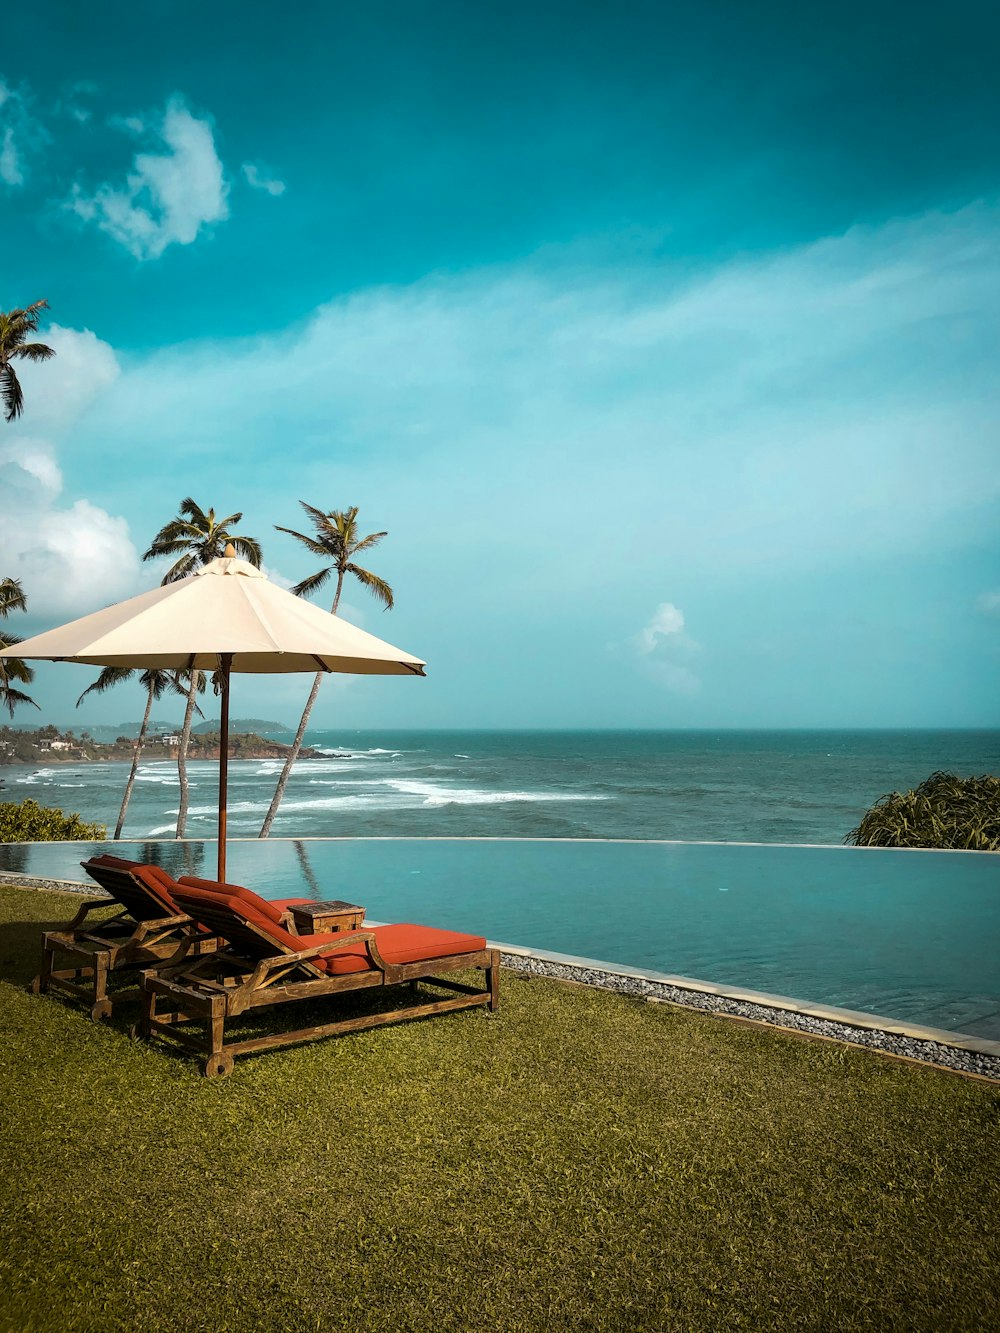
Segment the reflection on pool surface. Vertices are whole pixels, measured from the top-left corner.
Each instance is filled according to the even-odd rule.
[[[269,897],[306,896],[344,899],[365,905],[370,919],[415,921],[486,934],[490,939],[789,996],[1000,1040],[1000,856],[994,854],[741,844],[459,839],[253,841],[229,843],[229,877]],[[0,844],[0,869],[55,878],[84,879],[78,862],[97,849],[160,863],[173,873],[214,876],[215,843]]]

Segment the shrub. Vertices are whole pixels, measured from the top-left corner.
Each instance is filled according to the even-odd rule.
[[[77,813],[66,814],[60,809],[43,807],[29,797],[20,803],[0,802],[0,842],[31,842],[72,840],[89,841],[105,840],[106,835],[105,825],[84,823]]]
[[[1000,778],[990,775],[962,778],[954,774],[939,771],[934,773],[914,790],[885,794],[866,812],[858,826],[846,835],[845,842],[853,845],[1000,851]]]

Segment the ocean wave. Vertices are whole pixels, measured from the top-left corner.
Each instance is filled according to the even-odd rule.
[[[468,805],[521,802],[553,802],[594,801],[607,800],[607,796],[590,793],[573,793],[550,791],[491,791],[473,788],[448,788],[432,783],[415,780],[398,779],[386,781],[385,785],[402,794],[421,797],[423,805],[436,806],[451,804]]]
[[[549,791],[492,791],[470,788],[447,788],[431,783],[399,779],[380,782],[360,791],[351,783],[336,784],[353,789],[347,792],[287,800],[282,803],[279,814],[353,810],[384,811],[421,808],[438,808],[450,805],[461,806],[524,803],[599,801],[611,799],[603,795]],[[265,802],[239,801],[229,807],[230,816],[263,813],[267,807]],[[197,813],[215,813],[215,807],[198,808]]]

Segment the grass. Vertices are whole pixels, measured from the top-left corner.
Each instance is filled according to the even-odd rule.
[[[100,1028],[60,999],[27,995],[42,926],[71,916],[73,901],[62,896],[0,889],[0,1217],[0,1327],[8,1331],[270,1330],[975,1329],[1000,1326],[1000,1088],[842,1046],[804,1041],[681,1010],[505,973],[499,1015],[472,1011],[244,1059],[228,1080],[202,1080],[194,1062],[127,1037],[128,1014]]]

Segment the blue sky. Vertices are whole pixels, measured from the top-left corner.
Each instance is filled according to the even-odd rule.
[[[32,605],[21,634],[66,620],[159,581],[138,556],[185,494],[226,513],[240,508],[275,577],[294,582],[314,565],[274,524],[301,527],[300,498],[326,510],[358,504],[364,528],[390,531],[370,562],[397,590],[392,614],[349,588],[345,616],[428,660],[428,680],[329,680],[313,718],[326,726],[1000,726],[1000,446],[998,442],[1000,263],[1000,21],[992,4],[503,4],[389,3],[290,7],[156,2],[143,5],[45,3],[5,15],[0,77],[0,309],[48,298],[56,360],[22,371],[28,409],[15,427],[0,423],[0,573],[22,576]],[[35,693],[50,718],[118,722],[138,713],[139,691],[71,708],[93,669],[40,667]],[[293,721],[308,686],[297,678],[239,681],[233,711]]]

